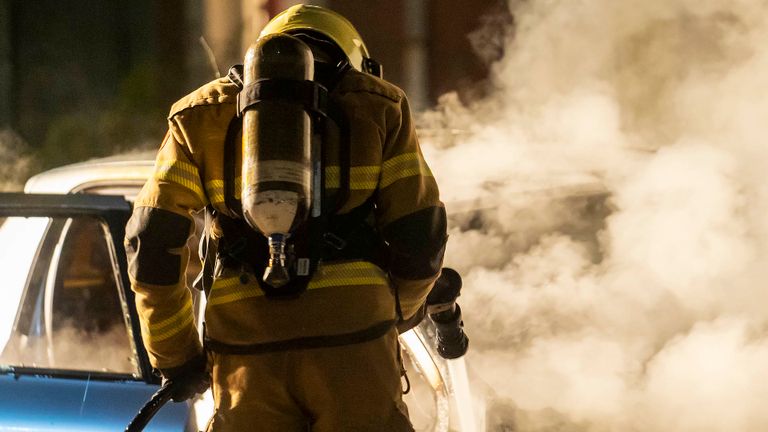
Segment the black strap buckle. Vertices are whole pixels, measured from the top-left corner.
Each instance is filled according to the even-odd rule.
[[[237,102],[240,115],[255,104],[261,101],[279,101],[300,104],[308,111],[321,116],[326,116],[328,93],[326,88],[316,82],[307,80],[302,81],[270,78],[258,80],[245,86],[238,95]]]

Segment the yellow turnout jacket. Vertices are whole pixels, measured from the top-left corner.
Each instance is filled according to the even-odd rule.
[[[330,94],[330,100],[341,109],[349,123],[351,146],[349,184],[350,194],[338,213],[348,212],[374,196],[376,227],[392,250],[392,259],[386,269],[364,260],[321,262],[305,293],[292,300],[277,300],[265,297],[259,286],[261,275],[243,275],[241,269],[224,267],[215,275],[205,315],[207,337],[227,344],[242,345],[278,342],[300,338],[346,334],[397,318],[394,290],[398,290],[403,319],[417,314],[440,270],[445,241],[445,215],[436,184],[420,150],[405,93],[388,82],[354,70],[347,71]],[[224,189],[225,137],[230,122],[236,114],[237,86],[225,77],[206,84],[174,104],[169,115],[169,130],[157,155],[154,174],[141,190],[125,234],[130,276],[140,318],[143,338],[153,366],[161,369],[179,366],[202,350],[193,319],[192,298],[184,276],[190,252],[185,245],[194,228],[193,213],[207,207],[234,217],[225,205]],[[339,188],[341,167],[331,159],[325,170],[327,189]],[[214,239],[222,233],[215,222],[210,232]],[[240,179],[235,180],[235,197],[239,199]],[[235,157],[239,167],[240,148],[238,144]],[[331,139],[327,146],[339,145]]]

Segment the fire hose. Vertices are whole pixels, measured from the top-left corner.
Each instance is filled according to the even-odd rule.
[[[171,382],[169,381],[160,387],[158,391],[154,393],[148,402],[141,408],[125,430],[125,432],[141,432],[152,419],[155,415],[171,398],[174,389]]]

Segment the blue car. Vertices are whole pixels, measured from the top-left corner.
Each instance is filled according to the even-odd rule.
[[[0,245],[0,267],[4,276],[0,330],[0,430],[69,431],[122,431],[136,412],[158,388],[159,380],[153,375],[140,339],[137,316],[127,278],[125,254],[121,245],[125,226],[131,207],[124,198],[113,196],[4,194],[0,203]],[[173,404],[161,411],[148,430],[161,431],[198,430],[188,406]]]
[[[152,372],[142,341],[122,243],[124,228],[131,211],[131,201],[152,171],[152,154],[139,154],[131,157],[93,161],[48,171],[29,180],[23,193],[0,194],[0,290],[0,431],[121,431],[159,388],[159,379]],[[435,354],[432,329],[426,319],[419,327],[400,336],[412,390],[405,398],[417,431],[443,432],[462,430],[462,411],[477,409],[457,402],[472,400],[466,388],[458,388],[445,361]],[[213,407],[212,396],[208,392],[197,399],[183,403],[168,403],[147,426],[146,431],[196,431],[204,429]],[[196,315],[201,316],[205,306],[205,298],[193,289]],[[191,262],[187,279],[192,280],[200,268],[199,262]],[[189,246],[195,250],[198,237],[192,236]]]

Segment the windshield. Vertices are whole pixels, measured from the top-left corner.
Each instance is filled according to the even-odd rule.
[[[127,324],[124,304],[121,299],[110,233],[103,222],[94,217],[53,218],[39,217],[30,218],[14,217],[0,219],[0,272],[3,276],[0,286],[2,297],[0,304],[0,367],[97,372],[138,375],[135,351]]]

